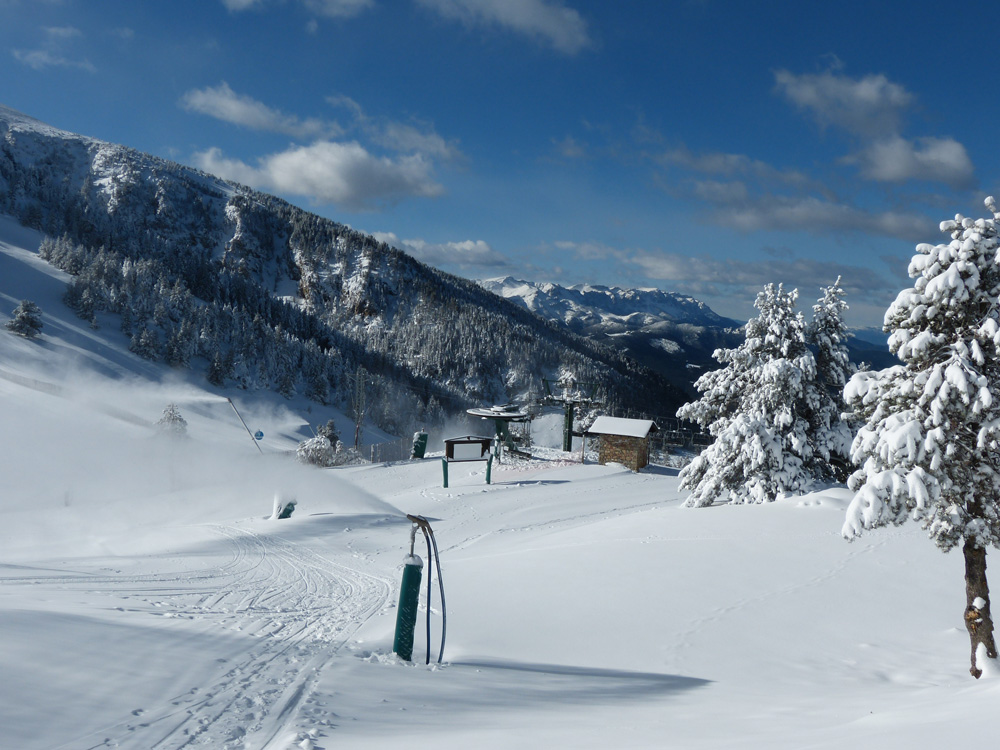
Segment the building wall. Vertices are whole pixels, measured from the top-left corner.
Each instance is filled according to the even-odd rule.
[[[622,464],[636,472],[648,464],[648,438],[641,438],[612,435],[600,435],[599,463],[604,464],[612,462]]]

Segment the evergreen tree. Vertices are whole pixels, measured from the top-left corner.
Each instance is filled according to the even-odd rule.
[[[971,642],[971,673],[978,678],[982,672],[980,659],[997,659],[986,574],[986,548],[1000,544],[1000,265],[997,260],[999,213],[992,197],[985,202],[993,218],[973,220],[959,216],[940,225],[952,237],[950,244],[919,244],[908,268],[914,287],[901,291],[885,315],[885,331],[891,334],[888,346],[903,363],[880,371],[855,373],[844,392],[848,405],[864,424],[852,445],[852,459],[860,468],[850,477],[850,488],[856,493],[848,509],[843,532],[850,539],[871,528],[919,520],[937,546],[944,551],[963,545],[967,604],[964,617]]]
[[[336,464],[335,450],[329,439],[321,434],[313,438],[300,442],[296,450],[296,457],[300,462],[321,467],[330,467]]]
[[[815,348],[817,407],[810,416],[810,438],[818,474],[840,482],[845,482],[850,472],[850,447],[853,433],[850,425],[841,418],[845,408],[843,397],[844,387],[857,368],[850,361],[846,342],[849,335],[842,316],[848,307],[844,299],[845,294],[839,276],[834,284],[823,289],[824,295],[813,307],[813,319],[807,330],[809,343]]]
[[[173,366],[182,367],[188,366],[196,348],[194,326],[190,320],[185,319],[173,331],[167,339],[164,356],[167,363]]]
[[[807,491],[815,477],[808,416],[819,406],[815,391],[816,366],[814,356],[806,345],[806,327],[801,313],[795,312],[797,289],[786,293],[781,285],[768,284],[754,302],[760,314],[747,322],[744,342],[735,349],[717,350],[713,356],[725,367],[703,375],[694,385],[703,397],[678,409],[677,417],[695,422],[716,440],[680,473],[682,489],[691,490],[687,506],[707,506],[726,495],[732,503],[757,503],[774,500],[781,493]]]
[[[275,387],[278,393],[284,397],[289,399],[295,397],[295,388],[296,378],[294,372],[288,370],[278,373],[277,381]]]
[[[155,361],[159,359],[160,353],[160,344],[158,335],[154,330],[144,326],[142,330],[132,336],[129,347],[132,352],[144,358]]]
[[[40,333],[43,326],[41,319],[41,311],[37,304],[30,300],[24,299],[12,312],[12,319],[6,323],[6,328],[13,333],[29,339],[37,337]]]
[[[316,431],[317,435],[324,437],[334,446],[339,442],[339,436],[336,430],[335,422],[333,419],[329,419],[325,424],[318,427]]]
[[[212,356],[206,375],[207,380],[213,385],[220,387],[224,385],[226,379],[231,373],[231,365],[227,362],[227,358],[220,352],[216,351]]]
[[[156,424],[157,429],[163,434],[169,435],[175,437],[187,436],[187,422],[180,413],[178,407],[174,404],[170,402],[164,410],[161,417]]]

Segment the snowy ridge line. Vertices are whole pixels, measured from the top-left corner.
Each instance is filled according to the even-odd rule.
[[[134,607],[118,607],[122,612],[192,620],[205,619],[247,637],[247,646],[222,675],[213,682],[169,698],[154,708],[136,707],[131,718],[97,730],[60,747],[65,749],[81,747],[81,741],[100,739],[86,748],[114,747],[129,750],[177,750],[194,747],[237,750],[247,747],[266,747],[285,732],[313,691],[322,671],[362,624],[386,606],[393,588],[387,580],[329,560],[312,551],[273,536],[230,526],[216,525],[209,527],[223,538],[230,552],[226,563],[184,573],[126,575],[20,576],[0,579],[0,584],[54,586],[139,600]]]

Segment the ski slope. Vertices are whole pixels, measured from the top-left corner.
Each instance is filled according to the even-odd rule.
[[[540,449],[546,459],[495,466],[489,487],[481,464],[453,464],[444,490],[439,460],[319,470],[298,466],[283,454],[335,412],[270,395],[213,389],[199,380],[135,358],[110,318],[96,332],[58,302],[66,278],[34,257],[38,236],[0,219],[0,326],[21,297],[35,300],[44,311],[42,339],[28,341],[0,332],[0,747],[22,750],[142,749],[447,748],[941,748],[967,740],[988,747],[1000,737],[1000,681],[969,678],[961,555],[939,553],[916,526],[874,533],[848,545],[839,533],[849,495],[843,487],[765,505],[682,509],[675,471],[654,466],[637,475],[617,466],[579,465],[577,457]],[[391,652],[401,564],[409,549],[409,512],[430,518],[440,547],[448,608],[444,664],[425,665],[424,613],[418,618],[414,663],[401,663]],[[188,421],[188,440],[165,440],[151,426],[172,401]],[[291,520],[270,520],[275,494],[299,501]],[[258,453],[226,399],[266,436]],[[430,652],[436,654],[442,626],[435,583]]]

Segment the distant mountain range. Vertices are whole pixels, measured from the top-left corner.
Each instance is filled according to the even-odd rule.
[[[653,289],[631,289],[585,284],[564,287],[551,283],[535,283],[508,277],[480,281],[481,286],[502,297],[514,300],[528,309],[548,319],[560,321],[575,332],[589,334],[603,333],[611,335],[652,328],[667,324],[722,328],[740,328],[743,322],[719,316],[702,302],[689,296]]]
[[[733,348],[742,341],[745,322],[720,316],[702,302],[690,296],[653,289],[633,289],[584,284],[565,287],[551,283],[536,283],[507,276],[479,281],[484,288],[576,333],[617,347],[636,360],[655,370],[683,390],[693,394],[692,383],[703,372],[719,366],[712,354],[718,348]],[[887,336],[880,328],[854,330],[848,345],[853,360],[879,367],[889,366],[894,361],[886,346]]]
[[[309,395],[316,400],[363,410],[382,427],[398,434],[474,406],[535,398],[543,393],[542,380],[568,373],[595,384],[608,409],[671,415],[687,398],[683,391],[647,365],[569,325],[556,324],[469,281],[442,272],[349,227],[302,210],[282,200],[128,148],[62,131],[0,106],[0,212],[53,238],[43,243],[43,257],[74,276],[65,298],[79,316],[95,325],[109,313],[117,317],[139,356],[204,371],[211,382]]]
[[[633,358],[658,372],[678,387],[691,393],[691,383],[705,370],[718,366],[711,354],[718,348],[734,347],[744,338],[741,329],[745,322],[722,317],[702,302],[689,296],[652,289],[628,289],[587,284],[565,287],[550,283],[537,283],[507,277],[479,281],[484,288],[549,320],[560,323],[576,333],[619,348]]]

